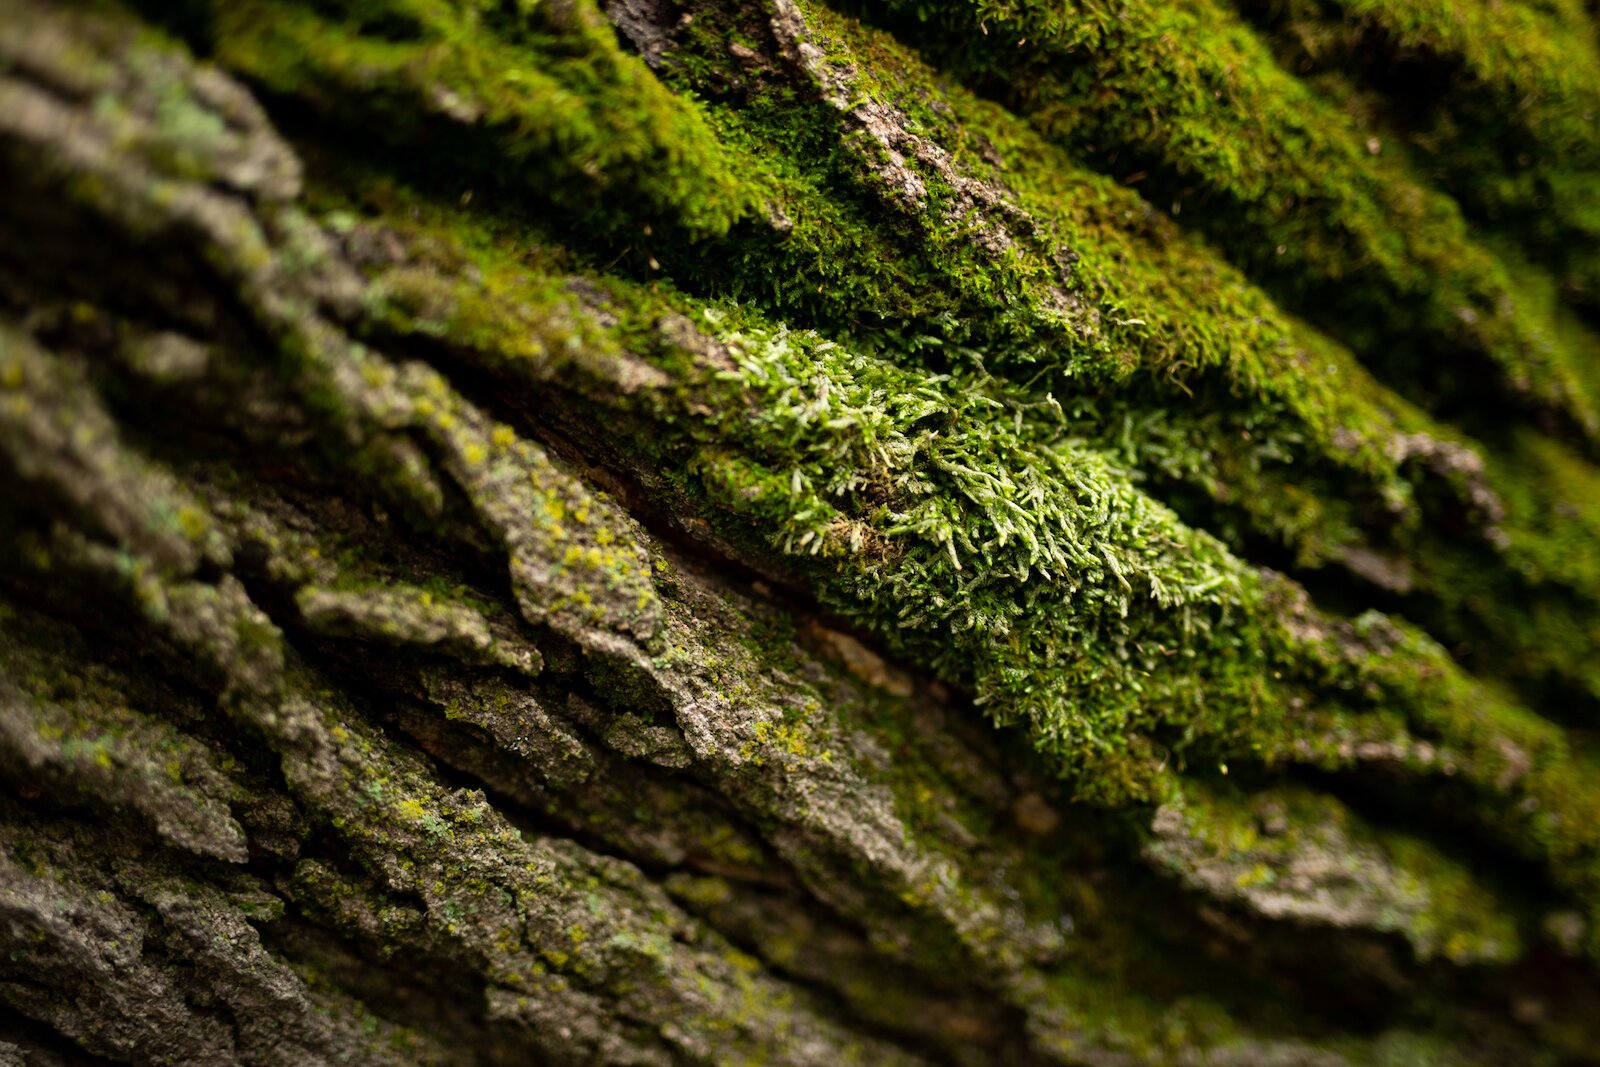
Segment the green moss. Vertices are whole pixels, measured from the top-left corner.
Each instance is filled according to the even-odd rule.
[[[1598,292],[1597,218],[1590,194],[1600,162],[1600,51],[1595,46],[1590,13],[1579,3],[1509,3],[1494,10],[1418,0],[1382,4],[1360,1],[1352,3],[1244,4],[1268,29],[1284,66],[1307,74],[1313,84],[1329,83],[1333,95],[1390,141],[1407,146],[1420,172],[1439,182],[1477,222],[1519,242],[1558,271],[1567,295],[1592,308]],[[1352,76],[1367,92],[1351,93],[1340,83]]]
[[[1374,615],[1348,627],[1310,613],[1294,589],[1258,573],[1148,497],[1125,457],[1139,448],[1112,451],[1093,435],[1093,415],[976,369],[940,375],[806,331],[776,327],[750,306],[700,306],[659,286],[644,291],[614,279],[577,281],[565,292],[537,273],[518,275],[488,233],[471,228],[470,259],[494,282],[495,299],[560,310],[570,324],[565,383],[633,438],[647,461],[678,472],[669,479],[737,541],[789,557],[834,609],[880,635],[893,650],[975,693],[1000,721],[1026,723],[1037,744],[1069,769],[1082,796],[1110,803],[1165,796],[1173,769],[1198,762],[1309,760],[1327,767],[1347,766],[1367,750],[1389,753],[1427,774],[1443,766],[1407,730],[1454,748],[1449,773],[1463,772],[1484,791],[1484,816],[1516,838],[1529,824],[1500,784],[1525,752],[1551,752],[1550,777],[1510,775],[1524,799],[1572,773],[1557,735],[1500,695],[1486,695],[1419,635]],[[1413,467],[1402,450],[1386,459],[1464,502],[1482,498],[1481,473],[1451,441],[1400,437],[1429,460]],[[1563,817],[1559,831],[1532,839],[1574,891],[1590,877],[1586,835]],[[474,357],[514,380],[549,373],[518,358],[519,331],[485,332],[474,325]],[[602,315],[635,352],[624,358],[604,340],[587,350],[584,317]],[[434,286],[442,321],[452,321],[456,298],[450,285]],[[1558,806],[1575,813],[1588,802],[1576,793]],[[473,323],[496,321],[489,304]]]
[[[1276,294],[1313,313],[1389,379],[1468,402],[1482,392],[1481,374],[1444,372],[1427,358],[1457,350],[1480,354],[1499,380],[1535,404],[1560,410],[1587,435],[1597,427],[1593,382],[1586,368],[1592,338],[1574,347],[1536,313],[1518,306],[1513,273],[1470,233],[1455,202],[1427,187],[1402,159],[1367,151],[1367,135],[1349,116],[1275,64],[1271,51],[1231,10],[1205,0],[1175,6],[1078,4],[1067,8],[990,3],[924,8],[888,6],[898,24],[929,40],[948,68],[973,82],[1002,88],[1004,97],[1052,139],[1138,183],[1143,194],[1161,208],[1188,209],[1197,227]]]
[[[855,322],[860,343],[894,358],[936,363],[978,357],[1064,395],[1090,393],[1072,402],[1080,433],[1158,483],[1159,490],[1237,545],[1261,536],[1288,546],[1299,563],[1319,565],[1383,543],[1388,529],[1424,526],[1412,501],[1415,485],[1433,472],[1396,458],[1396,433],[1446,434],[1367,378],[1348,355],[1277,313],[1266,300],[1145,208],[1135,195],[1090,176],[1007,116],[940,85],[897,46],[818,9],[808,11],[812,37],[858,101],[881,102],[907,117],[896,144],[926,193],[945,205],[973,197],[972,182],[997,199],[953,227],[946,207],[878,219],[851,208],[886,195],[870,183],[885,148],[861,155],[862,132],[835,106],[797,100],[784,83],[761,87],[742,106],[708,108],[708,119],[722,137],[788,188],[796,227],[780,241],[744,235],[735,243],[745,263],[766,265],[715,285],[739,293],[744,278],[805,279],[792,293],[750,293],[771,306],[815,309],[818,320]],[[515,301],[495,294],[513,281],[503,265],[484,273],[484,285],[439,292],[440,277],[454,268],[447,255],[430,270],[392,270],[377,291],[378,306],[406,317],[410,329],[448,334],[529,364],[518,374],[539,378],[562,371],[573,353],[606,353],[608,339],[577,335],[564,293],[529,301],[525,271]],[[688,279],[698,278],[699,255],[726,263],[725,246],[659,250]],[[710,80],[721,68],[698,69],[686,51],[676,78]],[[948,154],[950,166],[925,164],[908,154],[914,144]],[[719,40],[714,18],[695,29],[696,49]],[[958,343],[981,324],[987,352]],[[915,335],[885,322],[927,322],[933,332]],[[990,130],[994,143],[978,144],[964,130]],[[983,247],[985,234],[1002,242],[1003,256]],[[981,157],[986,153],[1008,164],[1004,175]],[[1065,271],[1059,241],[1078,259]],[[1038,368],[1045,342],[1052,353]]]
[[[264,0],[216,5],[209,22],[218,60],[273,91],[303,98],[328,115],[357,125],[392,145],[436,133],[438,159],[416,161],[420,173],[469,175],[509,191],[531,191],[605,229],[672,224],[691,234],[722,232],[758,207],[757,187],[735,169],[694,111],[660,88],[641,61],[622,52],[597,9],[587,3],[527,5],[411,0],[309,6]]]

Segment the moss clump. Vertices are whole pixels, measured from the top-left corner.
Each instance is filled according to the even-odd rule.
[[[642,62],[618,49],[612,30],[590,2],[520,5],[480,2],[392,2],[306,5],[263,0],[244,4],[217,4],[209,14],[209,43],[220,61],[275,92],[296,96],[396,147],[420,137],[435,137],[434,159],[415,161],[420,173],[487,182],[509,193],[533,193],[605,230],[634,232],[639,226],[674,226],[691,235],[722,232],[760,207],[758,187],[739,171],[693,110],[662,89]]]
[[[1283,66],[1300,72],[1380,134],[1383,143],[1402,143],[1412,154],[1419,172],[1440,183],[1479,225],[1503,235],[1555,270],[1568,297],[1593,311],[1600,288],[1600,226],[1590,193],[1599,167],[1600,57],[1592,33],[1592,13],[1577,3],[1510,3],[1494,11],[1422,0],[1380,4],[1360,1],[1352,3],[1241,4],[1267,27]]]
[[[1190,528],[1141,490],[1132,471],[1075,431],[1084,425],[1064,405],[979,370],[938,375],[858,351],[815,333],[773,326],[755,309],[727,305],[698,308],[667,290],[585,279],[571,283],[562,314],[603,316],[651,362],[652,375],[614,357],[568,356],[574,395],[633,440],[635,470],[666,468],[680,507],[697,501],[735,544],[781,553],[838,612],[879,634],[891,647],[976,693],[999,720],[1027,722],[1036,743],[1070,770],[1081,796],[1112,804],[1171,796],[1173,769],[1190,764],[1310,762],[1329,769],[1391,759],[1423,774],[1462,775],[1480,791],[1483,817],[1550,863],[1554,876],[1578,894],[1594,875],[1593,847],[1581,826],[1593,798],[1582,788],[1555,802],[1579,767],[1557,730],[1461,674],[1429,639],[1374,612],[1346,624],[1312,612],[1295,587],[1245,565],[1216,541]],[[1470,500],[1482,471],[1425,434],[1408,446],[1433,451],[1443,478]],[[490,244],[475,251],[509,300],[557,291],[537,273],[519,287]],[[516,383],[522,376],[515,331],[474,357]],[[1527,816],[1550,801],[1569,814],[1552,823]],[[436,292],[447,320],[455,298],[442,286]],[[631,386],[617,391],[604,375],[621,373]]]
[[[1270,290],[1341,335],[1385,377],[1465,407],[1481,392],[1481,376],[1443,372],[1426,357],[1456,350],[1478,354],[1499,380],[1534,404],[1560,411],[1585,435],[1594,435],[1597,424],[1589,339],[1573,343],[1560,321],[1536,316],[1519,303],[1520,282],[1489,248],[1472,236],[1455,202],[1427,187],[1403,160],[1368,151],[1366,133],[1344,112],[1277,65],[1268,46],[1228,7],[1202,1],[1175,6],[1079,4],[1068,8],[989,3],[918,10],[887,5],[895,24],[929,40],[947,67],[968,81],[994,88],[1052,139],[1130,179],[1161,209],[1188,210],[1201,230]],[[1417,353],[1409,361],[1396,348]]]

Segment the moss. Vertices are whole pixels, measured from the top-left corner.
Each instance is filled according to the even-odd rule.
[[[1472,402],[1481,378],[1440,376],[1424,360],[1402,361],[1391,347],[1399,343],[1429,353],[1465,349],[1481,355],[1501,381],[1536,404],[1561,410],[1586,435],[1597,426],[1585,342],[1566,343],[1548,319],[1517,305],[1513,273],[1470,233],[1455,202],[1427,187],[1402,159],[1368,152],[1365,133],[1345,113],[1274,64],[1271,50],[1228,8],[1203,1],[1176,6],[1078,5],[1069,9],[1003,3],[916,9],[886,5],[896,24],[928,38],[949,69],[981,85],[1002,86],[1005,98],[1055,141],[1138,182],[1142,193],[1164,209],[1186,204],[1201,230],[1290,305],[1310,309],[1388,378]]]
[[[1101,632],[1113,648],[1148,622],[1147,610],[1160,606],[1174,648],[1184,627],[1205,628],[1208,613],[1238,597],[1239,575],[1216,546],[1196,539],[1169,515],[1132,492],[1112,467],[1093,453],[1052,438],[1049,414],[1031,419],[1023,399],[966,380],[910,375],[812,336],[792,333],[736,333],[720,331],[755,403],[724,407],[761,443],[750,459],[702,453],[696,468],[716,504],[769,529],[774,546],[789,554],[850,560],[835,597],[850,591],[849,611],[867,611],[879,633],[903,647],[922,632],[959,635],[934,661],[964,672],[1002,718],[1030,721],[1072,763],[1081,750],[1117,745],[1135,711],[1115,693],[1114,669],[1086,649],[1077,661],[1078,678],[1096,680],[1094,703],[1078,703],[1068,722],[1046,695],[1014,702],[1022,686],[1038,691],[1024,664],[1051,641],[1037,626],[1050,617],[1079,632]],[[1072,685],[1073,669],[1062,663],[1056,685]],[[1193,603],[1200,611],[1167,613]],[[1007,689],[1007,663],[1017,680]]]
[[[999,219],[1019,232],[1006,257],[998,260],[974,241],[948,238],[948,226],[924,222],[916,244],[936,252],[926,265],[943,292],[958,290],[969,268],[945,265],[953,254],[978,257],[971,269],[1024,297],[999,304],[1021,328],[1052,339],[1057,351],[1041,370],[1024,357],[1019,375],[1077,395],[1087,386],[1117,387],[1109,398],[1086,396],[1072,403],[1083,433],[1178,491],[1198,495],[1222,532],[1282,540],[1304,564],[1337,560],[1381,533],[1384,525],[1419,526],[1413,485],[1433,472],[1405,463],[1406,451],[1394,448],[1395,434],[1447,435],[1397,398],[1383,393],[1344,352],[1282,316],[1201,248],[1191,247],[1129,193],[1090,176],[1004,115],[934,83],[909,57],[818,9],[812,35],[845,70],[885,69],[901,75],[892,89],[879,82],[852,87],[859,99],[915,117],[900,135],[950,158],[919,180],[971,192],[977,181]],[[441,274],[460,261],[446,254],[435,271],[386,271],[378,292],[391,293],[410,329],[444,330],[510,360],[532,360],[517,373],[538,378],[564,367],[577,351],[615,362],[612,339],[576,333],[570,295],[553,290],[530,302],[529,281],[504,264],[475,255],[485,284],[441,288]],[[849,165],[848,155],[809,178],[830,193],[801,214],[832,234],[816,261],[849,272],[850,285],[818,276],[828,300],[850,300],[820,317],[856,321],[904,303],[887,292],[855,292],[852,285],[890,283],[889,258],[862,258],[861,247],[882,225],[837,216],[837,167]],[[922,361],[973,358],[973,351],[931,335],[908,337],[868,327],[860,344],[890,343],[885,355]],[[718,112],[723,134],[770,156],[752,137],[777,138],[776,121],[796,122],[794,107],[774,115],[757,104]],[[1061,235],[1076,258],[1066,294],[1080,305],[1067,324],[1046,306],[1063,274],[1045,232]],[[787,277],[813,237],[791,233],[780,247],[748,246],[743,255],[770,263],[766,276]],[[1005,180],[1022,188],[1016,195],[984,175],[997,174],[962,130],[979,126],[991,132],[1009,165]],[[969,303],[955,323],[968,330],[979,306]],[[1009,328],[987,331],[986,345],[1016,333]],[[505,285],[520,285],[515,300],[495,295]],[[947,100],[943,115],[922,101]],[[857,50],[873,62],[849,63]],[[438,222],[459,230],[460,218]],[[1144,368],[1129,382],[1129,367]]]
[[[644,419],[639,444],[657,462],[686,465],[677,486],[730,520],[728,534],[769,546],[803,566],[833,607],[877,632],[896,650],[977,691],[1003,721],[1027,721],[1038,743],[1072,770],[1084,796],[1111,802],[1165,795],[1161,766],[1193,759],[1305,760],[1341,767],[1365,751],[1424,753],[1405,729],[1464,746],[1459,758],[1492,798],[1508,765],[1494,732],[1475,725],[1483,698],[1429,643],[1374,616],[1353,629],[1305,615],[1293,592],[1249,569],[1144,495],[1126,467],[1076,435],[1068,409],[979,370],[940,375],[891,363],[813,333],[769,326],[756,310],[728,305],[697,308],[660,288],[647,294],[610,280],[598,313],[618,318],[615,330],[645,339],[655,375],[579,355],[579,394],[625,374],[629,388],[597,397],[626,419]],[[1426,434],[1405,439],[1463,500],[1482,498],[1472,463]],[[535,275],[524,288],[498,267],[506,296],[554,291]],[[517,364],[492,348],[477,357],[517,379]],[[1556,856],[1570,846],[1546,840],[1574,886],[1589,877]],[[1438,765],[1427,756],[1404,757],[1424,771]],[[1507,704],[1511,737],[1526,729]],[[567,315],[595,314],[564,299]]]
[[[1588,31],[1590,16],[1578,3],[1515,3],[1493,13],[1424,1],[1403,3],[1242,5],[1265,24],[1285,66],[1306,73],[1312,83],[1329,82],[1335,99],[1414,153],[1418,170],[1441,184],[1482,226],[1504,233],[1559,271],[1568,295],[1593,308],[1596,291],[1596,218],[1583,189],[1591,184],[1600,161],[1600,142],[1594,133],[1600,100],[1600,56]],[[1408,98],[1388,101],[1381,94],[1409,84]],[[1340,84],[1352,75],[1366,93],[1351,92]]]
[[[604,227],[619,227],[618,211],[635,215],[631,226],[672,223],[690,234],[721,232],[759,206],[757,187],[737,171],[693,111],[661,89],[640,60],[621,52],[595,7],[586,3],[508,8],[497,4],[395,2],[307,6],[262,0],[260,4],[217,4],[211,16],[211,40],[221,61],[276,92],[297,95],[396,144],[434,131],[450,165],[418,168],[470,174],[508,190],[532,190]]]

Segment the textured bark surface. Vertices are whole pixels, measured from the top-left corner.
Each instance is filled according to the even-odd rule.
[[[122,4],[0,0],[0,1064],[1478,1064],[1595,1062],[1600,1027],[1600,56],[1592,7],[1575,2],[1007,3],[628,0],[197,0]]]

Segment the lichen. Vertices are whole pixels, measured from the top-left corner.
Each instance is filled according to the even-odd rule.
[[[306,624],[319,632],[350,635],[389,644],[437,647],[442,653],[468,661],[498,664],[529,675],[537,674],[541,662],[537,650],[511,640],[497,639],[483,615],[468,604],[447,601],[426,590],[383,587],[364,589],[327,589],[307,585],[297,595],[297,605]]]
[[[1521,953],[1515,922],[1490,893],[1473,882],[1470,872],[1442,857],[1424,841],[1377,834],[1331,797],[1294,788],[1249,795],[1191,786],[1180,803],[1158,809],[1145,851],[1150,860],[1206,894],[1272,916],[1311,925],[1360,928],[1402,934],[1423,959],[1439,954],[1458,962],[1512,959]]]

